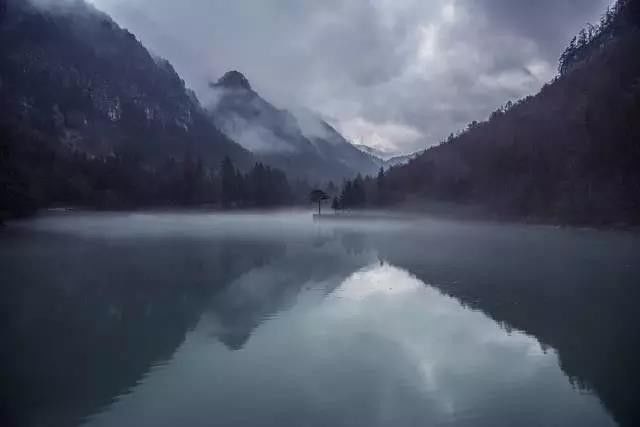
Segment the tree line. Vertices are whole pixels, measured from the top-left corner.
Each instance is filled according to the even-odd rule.
[[[292,203],[294,199],[287,177],[281,170],[264,165],[258,161],[248,173],[243,174],[240,170],[235,167],[229,157],[225,157],[221,165],[220,180],[220,201],[223,207],[263,207],[280,206]]]
[[[392,191],[387,182],[385,169],[381,167],[378,173],[375,177],[358,175],[353,179],[348,179],[343,181],[341,188],[336,187],[333,182],[329,182],[324,193],[327,195],[327,199],[332,199],[331,207],[334,211],[345,210],[360,209],[370,207],[381,207],[389,205],[394,200]],[[312,199],[317,201],[319,197],[311,197]]]
[[[294,203],[294,196],[285,173],[258,162],[245,173],[233,165],[227,156],[219,168],[210,168],[196,152],[187,147],[183,158],[168,157],[152,163],[138,155],[122,151],[106,156],[93,156],[82,151],[64,149],[41,133],[9,126],[0,126],[0,218],[27,215],[40,208],[56,206],[79,206],[106,209],[134,208],[144,206],[178,206],[219,205],[226,208],[241,207],[269,207]]]
[[[566,48],[561,55],[558,68],[560,75],[564,75],[571,71],[576,65],[588,59],[599,50],[605,48],[608,43],[613,40],[631,26],[640,24],[640,7],[637,0],[617,0],[613,6],[609,6],[601,17],[600,21],[595,25],[590,23],[579,31],[578,35],[573,37]]]

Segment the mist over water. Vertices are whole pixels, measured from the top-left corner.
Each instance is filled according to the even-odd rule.
[[[631,425],[638,420],[632,393],[637,374],[638,339],[633,305],[639,271],[638,236],[631,233],[448,221],[425,218],[394,218],[377,215],[370,219],[313,221],[309,212],[221,214],[194,212],[80,213],[53,214],[9,225],[0,235],[0,265],[5,281],[2,314],[2,365],[6,414],[17,425],[89,426],[330,425],[443,425],[466,426],[521,425]]]

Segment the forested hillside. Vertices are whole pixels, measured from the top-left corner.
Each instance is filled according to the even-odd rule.
[[[114,207],[159,204],[189,204],[215,201],[220,192],[218,172],[223,159],[228,156],[244,171],[254,163],[252,155],[217,129],[192,93],[166,60],[155,57],[128,31],[119,27],[111,18],[83,1],[47,2],[47,8],[24,0],[0,0],[0,189],[0,211],[18,214],[57,204],[75,204],[106,207]]]
[[[488,121],[472,123],[463,131],[414,159],[405,166],[393,168],[377,180],[366,180],[369,204],[398,202],[408,197],[480,205],[501,216],[553,222],[600,224],[640,222],[640,7],[637,0],[619,0],[612,10],[607,11],[598,27],[589,27],[572,41],[560,60],[560,75],[535,95],[506,105],[492,114]]]

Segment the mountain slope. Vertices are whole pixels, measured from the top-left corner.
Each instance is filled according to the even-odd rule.
[[[184,173],[175,165],[197,160],[204,168],[217,167],[226,155],[243,168],[253,161],[252,155],[215,128],[195,97],[167,61],[152,56],[132,34],[121,28],[109,17],[81,0],[49,2],[46,9],[24,0],[0,0],[0,97],[3,163],[3,199],[25,196],[38,206],[55,202],[74,203],[83,198],[102,199],[106,191],[117,198],[128,198],[130,202],[141,201],[142,194],[134,194],[133,187],[152,189],[161,197],[161,183],[155,181]],[[103,174],[118,175],[118,185],[90,175],[107,164],[110,171]],[[88,169],[81,173],[73,169]]]
[[[1,31],[3,43],[1,48],[2,107],[14,120],[29,121],[32,126],[58,132],[59,139],[64,143],[94,154],[110,154],[124,147],[149,155],[183,154],[185,142],[197,145],[208,155],[221,158],[225,153],[241,159],[249,158],[248,154],[210,125],[196,99],[168,62],[154,57],[127,31],[121,28],[107,16],[82,1],[64,2],[45,10],[21,0],[5,0]]]
[[[382,150],[374,148],[364,144],[353,144],[355,147],[364,152],[380,159],[381,160],[386,160],[390,158],[394,157],[394,155]]]
[[[422,152],[416,152],[410,154],[395,156],[388,159],[383,162],[384,169],[387,169],[396,166],[400,166],[406,164],[413,159],[417,158]]]
[[[386,178],[388,188],[393,188],[396,200],[410,195],[424,198],[482,205],[496,213],[520,218],[527,217],[545,221],[595,224],[608,223],[640,223],[640,55],[639,2],[635,0],[620,0],[590,39],[586,38],[570,49],[570,55],[563,55],[560,76],[541,90],[536,96],[526,98],[493,113],[487,122],[473,123],[457,137],[428,150],[405,166],[392,169]]]
[[[372,157],[359,151],[345,140],[335,129],[309,111],[298,111],[294,113],[276,108],[254,91],[246,77],[235,70],[227,73],[217,82],[210,85],[214,97],[208,109],[215,124],[230,137],[261,158],[295,176],[312,180],[339,179],[353,176],[359,173],[372,173],[377,166]]]
[[[416,158],[421,152],[415,152],[410,154],[398,155],[393,155],[388,153],[368,146],[363,144],[354,144],[354,146],[363,152],[370,155],[380,167],[384,168],[385,170],[394,166],[399,166],[408,163],[412,159]]]

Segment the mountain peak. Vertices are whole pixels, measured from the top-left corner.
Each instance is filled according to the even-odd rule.
[[[227,72],[214,84],[212,86],[220,87],[233,88],[240,88],[248,90],[252,90],[251,86],[248,80],[241,72],[234,70]]]

